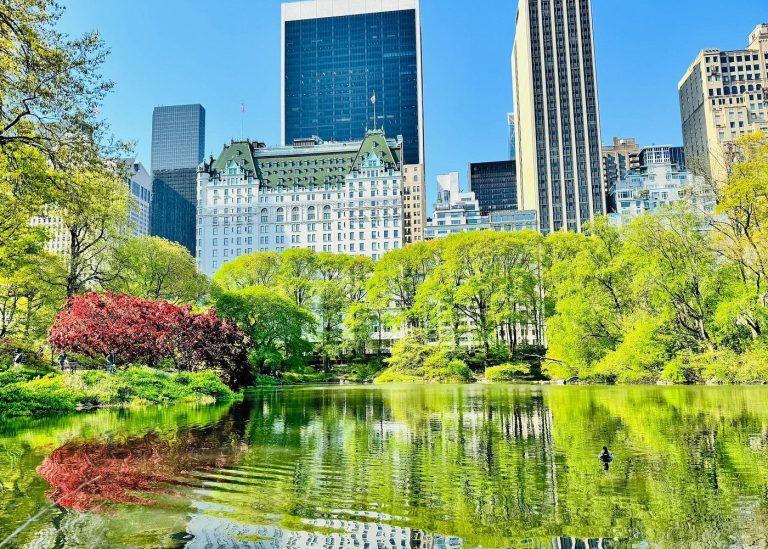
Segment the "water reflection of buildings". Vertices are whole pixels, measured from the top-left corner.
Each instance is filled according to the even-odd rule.
[[[611,549],[617,546],[617,541],[610,539],[579,539],[571,537],[560,537],[553,540],[552,545],[552,549]]]
[[[428,534],[419,530],[380,523],[337,519],[307,520],[302,522],[307,526],[307,531],[293,531],[274,526],[249,526],[206,515],[193,515],[188,526],[188,533],[195,537],[185,546],[189,549],[199,549],[213,547],[257,547],[261,549],[294,549],[364,547],[408,548],[415,549],[446,549],[463,547],[460,538]]]

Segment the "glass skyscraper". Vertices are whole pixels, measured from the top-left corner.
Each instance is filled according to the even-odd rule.
[[[196,168],[203,161],[205,141],[205,110],[200,104],[156,107],[153,112],[152,149],[153,198],[150,216],[151,234],[177,242],[188,248],[191,253],[195,254],[196,194]]]
[[[374,124],[390,137],[404,136],[404,164],[423,164],[423,125],[421,71],[421,42],[418,0],[362,0],[358,2],[335,0],[313,0],[283,4],[282,16],[283,50],[283,141],[290,145],[294,140],[316,136],[329,141],[360,140]],[[370,101],[375,94],[375,105]]]

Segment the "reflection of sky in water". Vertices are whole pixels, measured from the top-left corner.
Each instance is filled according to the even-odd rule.
[[[500,547],[509,546],[569,548],[614,547],[765,546],[768,518],[768,388],[570,388],[470,387],[356,387],[262,391],[230,409],[189,407],[84,414],[0,432],[0,540],[61,495],[69,496],[32,523],[11,546],[166,547]],[[605,444],[616,458],[607,472],[597,457]],[[74,495],[79,484],[95,477],[101,479]]]

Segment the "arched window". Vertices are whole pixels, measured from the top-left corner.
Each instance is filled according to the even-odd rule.
[[[285,218],[284,209],[281,207],[277,209],[276,220],[276,222],[284,222]]]
[[[269,219],[268,210],[265,208],[263,208],[260,213],[261,224],[262,223],[268,223]]]
[[[330,220],[331,218],[331,207],[327,205],[323,207],[323,219],[326,220]]]
[[[299,209],[298,207],[294,207],[293,209],[292,207],[291,217],[291,221],[294,222],[298,222],[300,219],[300,214]]]
[[[314,221],[316,217],[316,211],[314,206],[309,206],[307,212],[307,217],[308,221]]]

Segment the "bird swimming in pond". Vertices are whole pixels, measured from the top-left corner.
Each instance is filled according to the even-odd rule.
[[[614,459],[614,458],[607,447],[608,446],[604,446],[599,456],[600,461],[604,464],[604,468],[607,470],[610,464]]]

